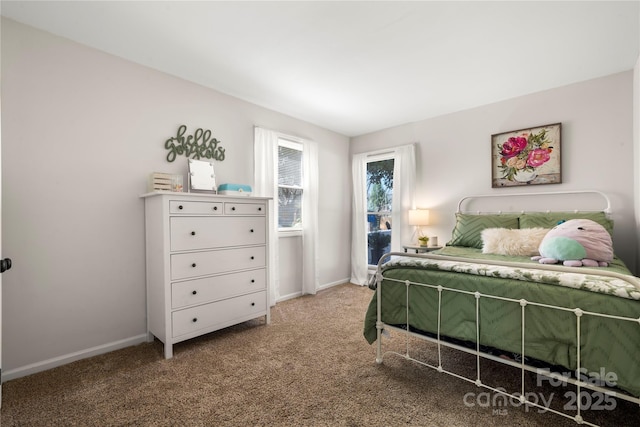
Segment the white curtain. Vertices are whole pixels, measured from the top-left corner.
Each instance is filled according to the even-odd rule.
[[[303,278],[302,292],[305,294],[315,294],[319,284],[318,272],[317,268],[319,252],[318,247],[318,195],[319,191],[318,168],[318,152],[317,145],[314,141],[303,140],[303,189],[302,212],[303,236],[303,266],[302,270]]]
[[[269,278],[271,286],[270,291],[270,304],[273,306],[279,297],[279,276],[278,272],[279,260],[278,235],[277,173],[278,147],[278,133],[257,127],[254,130],[254,190],[256,196],[267,197],[272,198],[270,213],[270,221],[268,257],[268,264]]]
[[[407,242],[411,240],[410,228],[408,225],[408,211],[414,208],[414,200],[416,173],[415,154],[415,146],[412,144],[404,146],[395,149],[394,164],[394,182],[392,206],[392,220],[393,228],[391,246],[391,251],[401,251],[402,242]]]
[[[400,251],[402,243],[410,238],[410,229],[408,225],[408,210],[414,207],[414,195],[416,175],[415,156],[415,145],[412,144],[378,152],[357,154],[353,156],[352,163],[353,197],[352,237],[351,260],[352,267],[351,282],[356,284],[363,285],[367,283],[368,258],[367,249],[367,197],[366,192],[367,180],[366,175],[367,161],[374,157],[394,159],[394,175],[392,209],[392,220],[393,228],[391,246],[391,251]]]
[[[363,285],[367,284],[367,270],[368,266],[367,245],[367,226],[366,215],[367,211],[366,190],[366,175],[367,153],[363,154],[357,154],[353,156],[352,163],[353,196],[352,217],[352,222],[351,273],[351,282],[356,284]]]
[[[269,251],[270,255],[269,268],[272,287],[270,299],[273,306],[280,296],[278,267],[279,263],[278,236],[278,189],[277,185],[278,163],[278,139],[281,137],[301,142],[303,146],[303,182],[302,221],[303,225],[302,238],[302,292],[306,294],[315,294],[319,284],[317,264],[319,255],[318,244],[318,195],[319,191],[318,168],[318,148],[315,142],[296,138],[256,126],[254,138],[255,168],[255,195],[273,198],[273,209],[270,245]]]

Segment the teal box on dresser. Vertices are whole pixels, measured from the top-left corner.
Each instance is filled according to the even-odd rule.
[[[250,185],[240,184],[232,184],[226,183],[228,184],[220,184],[218,187],[218,194],[224,195],[249,196],[252,194],[252,189]]]

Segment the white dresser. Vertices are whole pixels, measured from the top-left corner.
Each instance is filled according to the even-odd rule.
[[[265,315],[266,324],[270,322],[268,257],[269,224],[269,198],[223,196],[198,193],[180,193],[158,192],[143,195],[145,204],[147,298],[147,327],[150,341],[154,336],[164,343],[165,359],[173,356],[173,344],[210,332]]]

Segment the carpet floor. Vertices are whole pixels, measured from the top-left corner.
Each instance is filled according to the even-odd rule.
[[[576,426],[576,421],[549,412],[521,405],[467,382],[394,355],[386,355],[382,364],[375,363],[375,346],[368,345],[362,335],[364,314],[372,294],[369,288],[346,284],[320,291],[316,296],[306,296],[278,303],[272,310],[272,321],[268,326],[261,318],[174,345],[173,359],[164,360],[162,343],[157,340],[90,358],[7,382],[3,385],[1,426],[462,426]],[[600,402],[599,408],[582,414],[587,421],[604,426],[640,426],[640,407],[624,401]],[[534,373],[526,373],[528,395],[559,409],[571,404],[571,388],[539,383]],[[521,375],[518,370],[493,362],[481,362],[482,382],[511,390],[519,390]],[[475,378],[476,361],[471,355],[444,349],[445,368],[468,378]],[[437,348],[434,344],[410,341],[413,354],[428,362],[437,360]],[[399,333],[392,333],[384,341],[386,349],[403,350],[406,341]],[[594,395],[585,396],[596,408]]]

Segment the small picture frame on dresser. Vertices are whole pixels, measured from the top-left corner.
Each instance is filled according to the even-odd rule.
[[[216,193],[216,183],[213,162],[190,159],[188,161],[188,176],[189,192],[194,191],[198,191]]]

